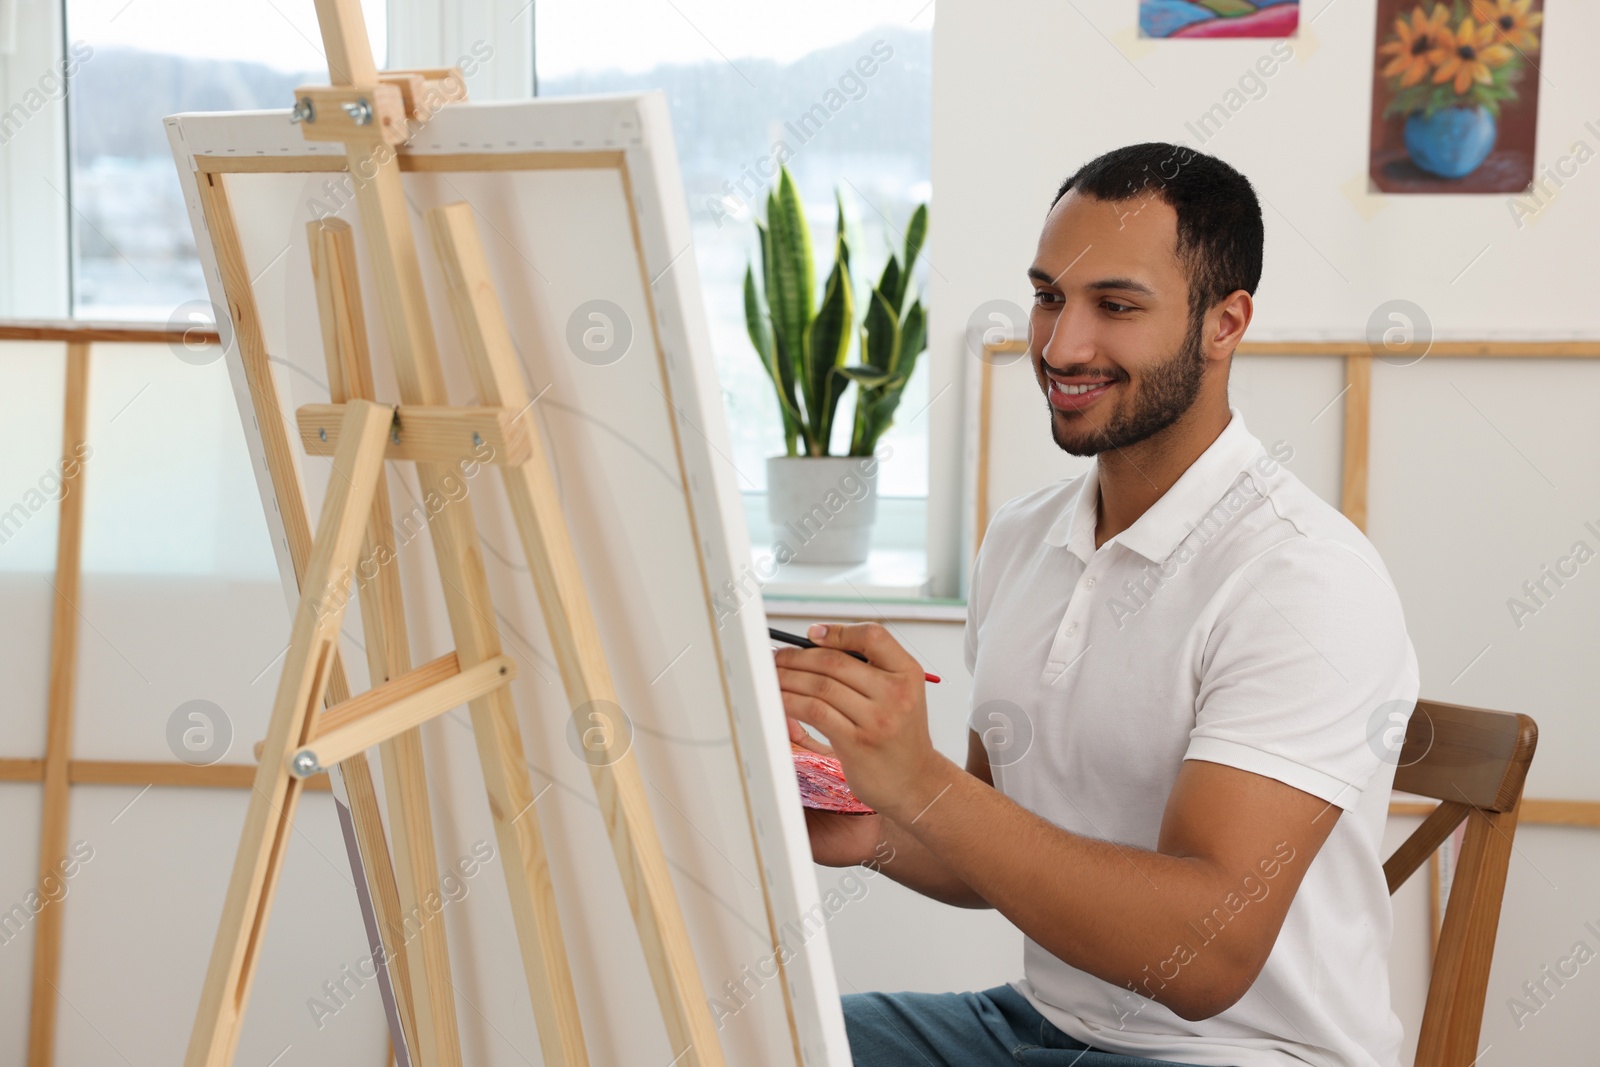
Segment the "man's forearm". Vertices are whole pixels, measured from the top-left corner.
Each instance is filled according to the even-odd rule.
[[[947,761],[941,790],[913,821],[896,828],[900,836],[913,837],[950,880],[983,895],[1016,926],[1057,957],[1110,983],[1126,986],[1193,1019],[1218,1010],[1216,996],[1235,985],[1249,936],[1244,932],[1262,909],[1240,917],[1212,948],[1171,965],[1175,945],[1195,937],[1185,921],[1204,916],[1235,887],[1207,863],[1072,834],[1044,820]]]
[[[959,907],[974,908],[990,908],[990,904],[953,871],[947,864],[913,836],[906,828],[885,817],[880,822],[888,849],[879,848],[879,857],[865,864],[905,886],[933,899]]]

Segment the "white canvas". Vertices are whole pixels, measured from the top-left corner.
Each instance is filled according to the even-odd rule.
[[[732,585],[750,551],[733,473],[665,100],[655,93],[447,107],[412,140],[408,154],[463,157],[461,170],[407,173],[404,180],[452,404],[476,403],[421,213],[438,204],[470,202],[527,378],[624,712],[729,1064],[847,1065],[849,1059],[825,925],[839,903],[818,897],[758,592]],[[666,1064],[673,1060],[651,984],[499,477],[489,466],[461,483],[476,513],[505,649],[520,669],[513,689],[593,1064]],[[304,226],[317,215],[335,213],[355,226],[379,400],[398,397],[356,208],[343,172],[249,173],[240,169],[302,167],[342,156],[342,146],[307,143],[284,111],[171,117],[167,122],[212,299],[228,306],[196,183],[223,180],[233,206],[284,413],[329,398]],[[497,854],[445,910],[465,1062],[488,1065],[542,1062]],[[424,727],[440,869],[495,841],[467,714],[459,708]],[[389,477],[415,664],[449,651],[449,630],[426,530],[404,516],[427,508],[408,465],[392,464]],[[226,353],[287,595],[297,595],[237,344]],[[632,341],[615,361],[583,346],[582,330],[605,326],[586,315],[598,299],[621,311]],[[356,691],[366,687],[358,611],[347,613],[342,655]],[[295,454],[313,519],[321,503],[330,464]],[[538,153],[541,170],[487,169],[484,160],[525,160]],[[606,151],[620,152],[622,168],[592,162]],[[235,169],[208,179],[197,167]]]

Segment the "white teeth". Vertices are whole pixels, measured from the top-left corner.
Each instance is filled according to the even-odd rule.
[[[1066,395],[1079,395],[1110,384],[1109,382],[1102,382],[1089,385],[1064,385],[1058,382],[1053,382],[1053,387],[1058,391]]]

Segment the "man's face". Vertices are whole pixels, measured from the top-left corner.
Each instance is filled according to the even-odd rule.
[[[1147,190],[1127,201],[1100,201],[1072,190],[1059,201],[1048,215],[1029,274],[1036,292],[1030,318],[1030,354],[1038,381],[1050,405],[1053,437],[1060,448],[1073,455],[1086,456],[1133,445],[1165,429],[1191,407],[1199,395],[1207,361],[1201,347],[1202,327],[1190,321],[1188,277],[1176,257],[1176,211]]]

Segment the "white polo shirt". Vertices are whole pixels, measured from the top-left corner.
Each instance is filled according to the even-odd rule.
[[[1418,667],[1396,590],[1376,550],[1361,531],[1281,465],[1293,450],[1264,448],[1235,409],[1223,433],[1143,516],[1096,551],[1097,465],[1083,475],[1008,501],[993,518],[972,571],[965,638],[967,667],[973,673],[971,727],[984,737],[997,788],[1019,804],[1071,832],[1153,850],[1181,760],[1202,759],[1276,779],[1344,809],[1309,867],[1263,970],[1242,1000],[1213,1018],[1191,1023],[1143,995],[1077,970],[1026,938],[1023,978],[1013,984],[1045,1017],[1070,1036],[1111,1052],[1181,1063],[1227,1067],[1398,1067],[1403,1028],[1391,1005],[1388,967],[1392,914],[1382,869],[1381,841],[1397,755],[1393,748],[1418,697]],[[1272,878],[1303,859],[1277,850],[1210,913],[1196,916],[1170,955],[1151,960],[1143,982],[1153,991],[1223,935],[1231,918],[1277,889]],[[1071,886],[1072,870],[1055,875]]]

